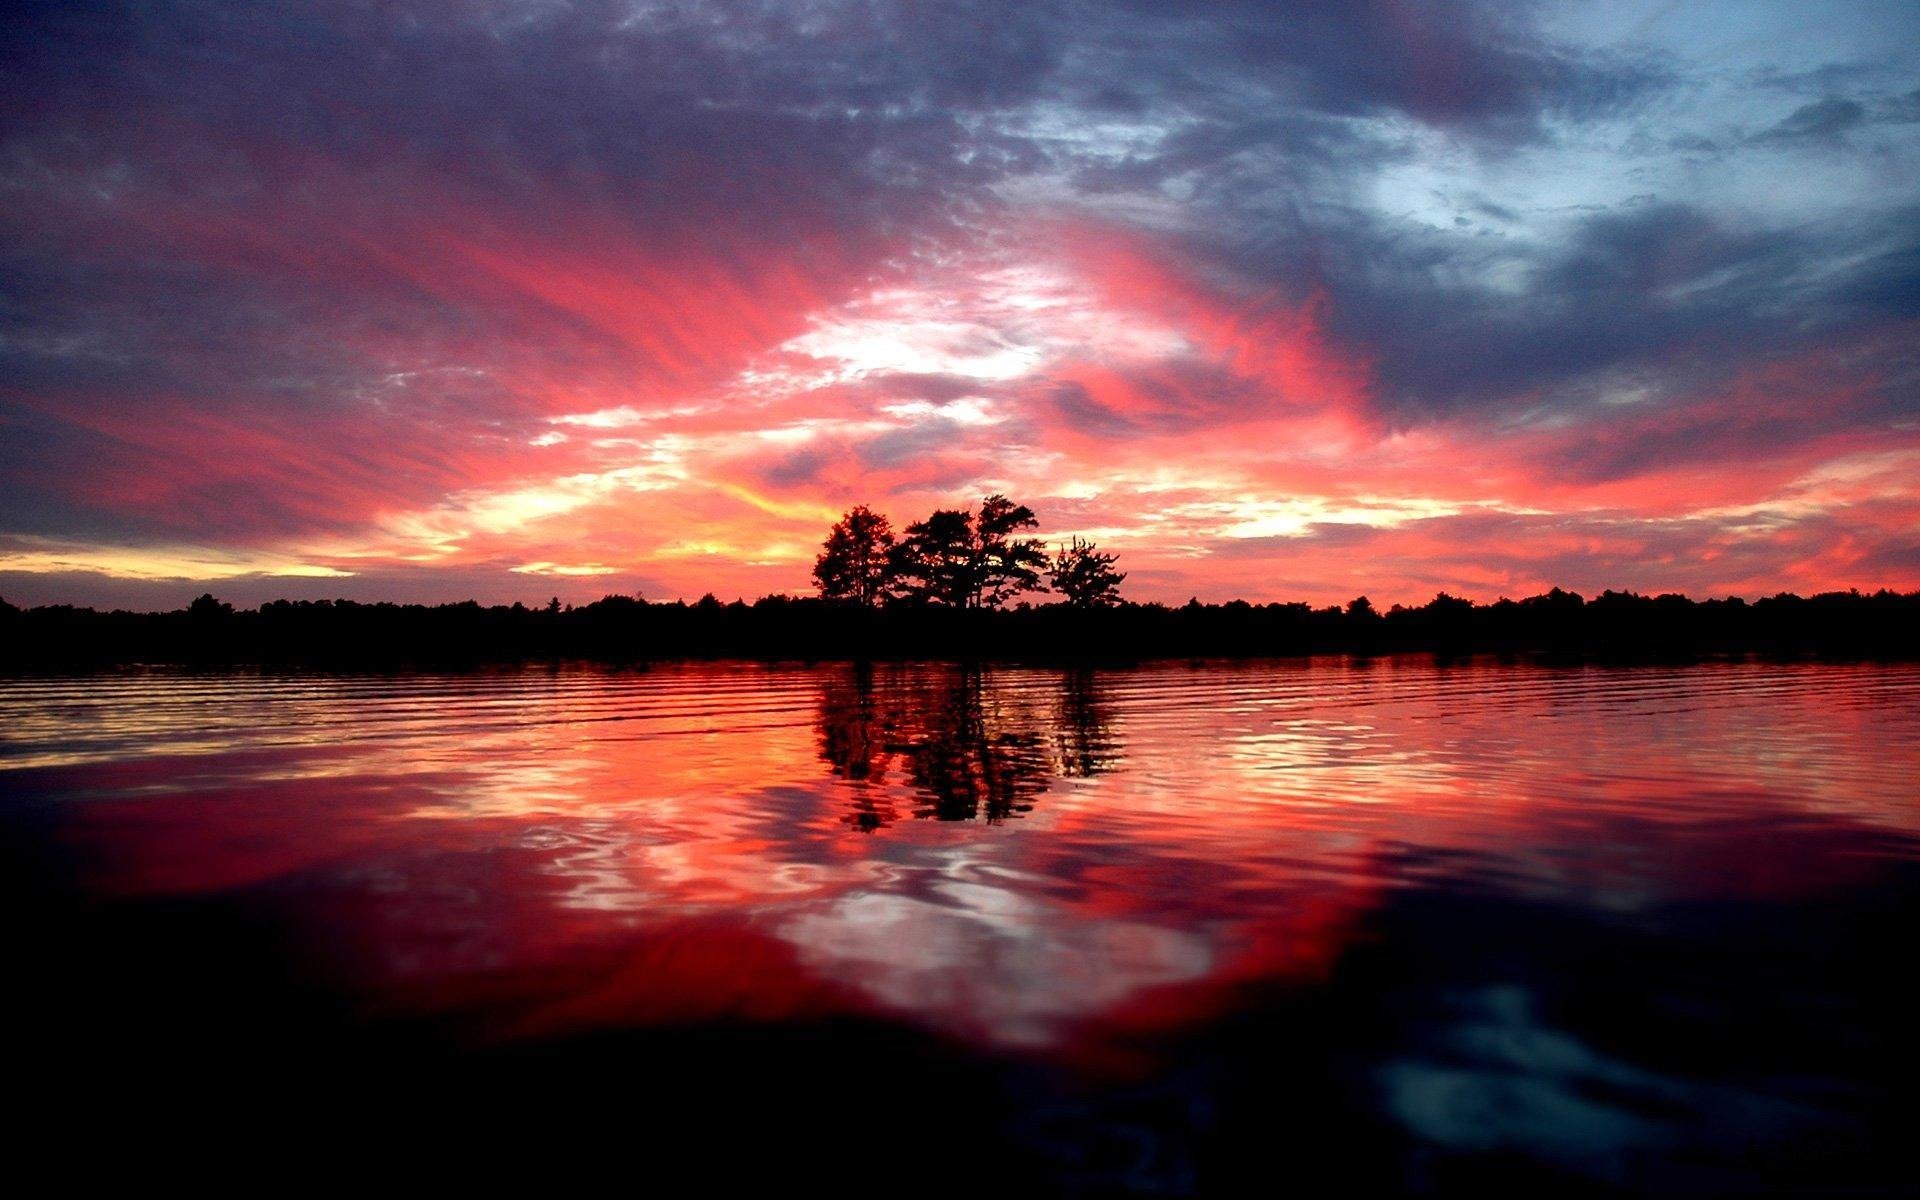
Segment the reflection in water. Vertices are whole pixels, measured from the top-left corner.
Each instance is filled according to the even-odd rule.
[[[163,673],[0,681],[0,773],[10,942],[46,1068],[33,1083],[79,1112],[102,1094],[86,1080],[207,1078],[234,1095],[311,1096],[352,1112],[391,1094],[394,1122],[533,1119],[613,1078],[644,1080],[663,1106],[635,1117],[632,1091],[554,1120],[556,1137],[654,1128],[658,1155],[713,1122],[783,1146],[766,1161],[843,1143],[838,1113],[895,1104],[925,1117],[862,1147],[965,1175],[937,1131],[965,1127],[1034,1176],[1019,1190],[1182,1194],[1269,1172],[1277,1154],[1310,1186],[1320,1170],[1352,1191],[1618,1191],[1888,1190],[1903,1177],[1900,1064],[1915,1059],[1914,990],[1898,969],[1920,887],[1920,667],[1733,664],[1674,669],[1560,669],[1398,660],[1069,672],[934,666],[501,671],[445,678]],[[157,1097],[136,1124],[178,1107]]]
[[[1090,778],[1115,768],[1119,764],[1121,747],[1115,729],[1115,721],[1110,698],[1103,694],[1104,683],[1094,671],[1082,668],[1067,672],[1062,680],[1056,716],[1053,725],[1059,773],[1072,778]]]
[[[868,833],[897,821],[899,813],[884,785],[895,778],[909,779],[918,799],[913,815],[947,821],[983,819],[992,824],[1027,812],[1056,777],[1090,778],[1111,768],[1119,758],[1110,710],[1095,672],[1078,669],[1030,689],[990,686],[980,668],[951,667],[911,673],[894,672],[885,687],[876,687],[872,665],[853,663],[822,679],[818,721],[821,756],[855,791],[847,824]],[[1051,710],[1041,707],[1049,697],[1031,695],[1030,691],[1053,691]]]

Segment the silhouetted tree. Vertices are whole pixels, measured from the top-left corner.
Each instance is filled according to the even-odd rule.
[[[983,500],[975,525],[976,571],[973,600],[975,607],[996,607],[1018,593],[1045,589],[1041,574],[1049,565],[1042,543],[1037,539],[1015,537],[1021,531],[1038,527],[1037,517],[1029,507],[1016,504],[1003,495],[996,494]]]
[[[892,559],[895,549],[895,538],[887,518],[862,505],[849,510],[833,527],[814,566],[813,575],[821,595],[827,599],[851,601],[864,606],[873,606],[886,596],[892,580]]]
[[[909,525],[893,557],[895,585],[906,598],[961,608],[995,608],[1022,591],[1045,590],[1042,574],[1049,563],[1039,540],[1014,536],[1039,524],[1031,509],[997,494],[983,500],[977,516],[964,510],[938,510],[923,521]]]
[[[1120,603],[1119,586],[1127,574],[1113,569],[1118,556],[1099,551],[1095,544],[1075,537],[1056,553],[1049,568],[1051,586],[1063,595],[1070,606],[1081,608],[1105,607]]]
[[[904,598],[924,603],[937,603],[955,607],[967,607],[976,593],[975,556],[975,533],[970,513],[960,510],[937,510],[925,520],[908,525],[891,559],[894,586]]]
[[[230,617],[234,611],[232,603],[219,601],[209,593],[204,593],[189,605],[187,611],[191,619],[197,622],[208,622]]]

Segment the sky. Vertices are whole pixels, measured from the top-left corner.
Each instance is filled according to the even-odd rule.
[[[1714,595],[1920,586],[1920,6],[1898,1],[1432,5],[1403,0],[1254,3],[88,3],[16,4],[0,33],[0,598],[165,609],[207,590],[244,605],[275,597],[495,601],[802,593],[826,527],[855,503],[906,522],[1001,491],[1035,508],[1049,544],[1081,535],[1120,555],[1132,598],[1407,602],[1616,588]]]

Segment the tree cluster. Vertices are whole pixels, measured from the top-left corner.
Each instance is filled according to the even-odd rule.
[[[863,505],[851,509],[832,527],[812,573],[821,597],[869,608],[894,603],[962,609],[995,609],[1021,594],[1053,590],[1071,607],[1096,608],[1120,604],[1119,587],[1126,574],[1113,569],[1118,557],[1076,537],[1050,557],[1039,539],[1021,535],[1039,525],[1031,508],[997,494],[983,499],[978,510],[940,510],[907,526],[897,538],[888,518]]]

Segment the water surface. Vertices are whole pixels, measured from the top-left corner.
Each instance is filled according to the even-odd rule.
[[[584,1141],[649,1164],[885,1190],[1179,1194],[1285,1190],[1896,1194],[1909,1184],[1914,987],[1903,980],[1920,881],[1920,667],[1727,663],[1673,668],[1559,668],[1402,658],[1075,671],[714,665],[389,676],[152,672],[0,681],[0,766],[27,1079],[52,1107],[79,1105],[104,1137],[179,1149],[217,1126],[284,1153],[399,1155],[435,1173],[580,1168]]]

